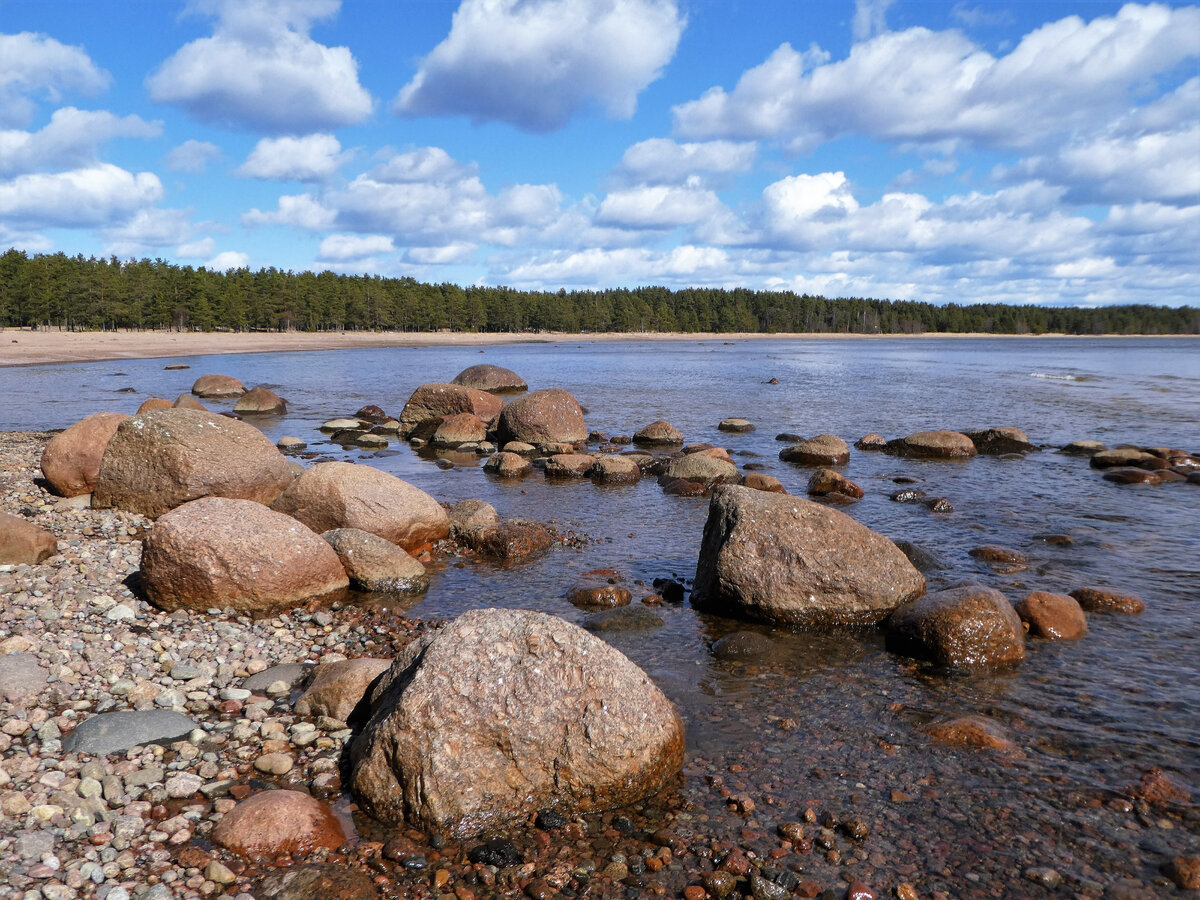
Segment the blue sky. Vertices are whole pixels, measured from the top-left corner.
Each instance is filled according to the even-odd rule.
[[[407,275],[426,281],[552,289],[643,285],[748,287],[945,302],[1196,304],[1200,299],[1200,7],[1164,4],[753,0],[60,0],[0,0],[0,248],[167,259],[180,264]]]

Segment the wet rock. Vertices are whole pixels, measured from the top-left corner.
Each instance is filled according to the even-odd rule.
[[[709,486],[717,484],[735,484],[740,478],[736,467],[732,462],[699,453],[693,453],[680,458],[671,460],[664,471],[663,477],[667,479],[680,479]]]
[[[251,862],[272,862],[283,858],[302,859],[319,847],[334,849],[346,841],[346,835],[334,812],[327,804],[303,793],[287,790],[262,791],[242,801],[223,817],[211,833],[212,841]]]
[[[505,407],[499,419],[498,430],[502,441],[516,440],[536,445],[553,443],[578,444],[586,441],[588,432],[582,409],[574,396],[562,389],[549,389],[532,392],[513,401]]]
[[[746,487],[765,492],[783,494],[787,493],[781,482],[773,476],[758,472],[749,472],[741,479],[741,484]]]
[[[282,415],[286,413],[287,407],[286,401],[274,392],[263,386],[257,386],[241,396],[236,403],[233,411],[240,415]]]
[[[579,581],[567,591],[567,598],[573,605],[585,609],[609,609],[628,605],[632,599],[632,593],[620,583],[625,579],[617,571],[610,569],[600,569],[582,573]]]
[[[63,752],[101,756],[125,752],[136,746],[176,741],[185,737],[199,725],[188,716],[171,710],[151,709],[152,710],[122,711],[98,714],[85,719],[69,734],[62,739]]]
[[[440,383],[428,383],[418,387],[409,398],[399,417],[399,434],[407,438],[423,426],[436,430],[436,424],[447,416],[463,413],[471,413],[481,420],[488,429],[494,426],[504,406],[504,401],[491,393],[460,385]]]
[[[369,423],[376,425],[383,423],[390,418],[387,414],[380,406],[373,404],[368,404],[355,413],[356,418],[364,420]]]
[[[860,882],[855,881],[850,883],[847,889],[846,900],[876,900],[876,895],[868,886]]]
[[[491,364],[476,364],[465,369],[453,378],[451,383],[498,394],[523,392],[529,389],[526,381],[510,369]]]
[[[756,872],[751,871],[750,876],[750,888],[752,900],[785,900],[790,897],[792,892],[779,885],[773,883],[762,877]]]
[[[1153,465],[1162,461],[1153,455],[1132,447],[1120,447],[1114,449],[1099,451],[1091,456],[1089,463],[1092,468],[1101,469],[1106,469],[1130,467],[1139,468]]]
[[[290,463],[260,430],[244,422],[208,413],[183,409],[149,411],[120,423],[103,456],[93,497],[93,507],[116,507],[156,518],[184,503],[203,497],[234,498],[269,505],[294,480]]]
[[[0,512],[0,564],[9,565],[35,565],[57,554],[57,541],[53,534],[21,517]]]
[[[633,443],[642,446],[681,446],[683,442],[683,437],[679,430],[664,420],[657,420],[636,431],[633,436]]]
[[[1176,856],[1163,866],[1163,872],[1172,882],[1175,886],[1181,890],[1195,891],[1200,890],[1200,856]]]
[[[1110,468],[1105,471],[1102,477],[1107,481],[1123,485],[1137,484],[1158,485],[1164,483],[1163,472],[1133,467],[1123,467],[1121,468]]]
[[[990,455],[999,455],[1013,453],[1027,453],[1034,449],[1025,432],[1018,428],[1012,427],[994,427],[992,428],[965,432],[966,436],[972,441],[978,453]]]
[[[456,502],[450,509],[448,514],[451,538],[458,540],[464,534],[481,529],[493,527],[500,523],[499,515],[491,504],[480,500],[470,499]]]
[[[1077,640],[1087,633],[1086,617],[1078,602],[1068,595],[1048,592],[1037,591],[1029,593],[1015,608],[1022,621],[1028,624],[1031,635],[1052,640]]]
[[[704,497],[707,493],[709,488],[702,482],[692,481],[687,479],[661,476],[658,483],[665,495],[685,497]]]
[[[320,536],[292,518],[250,501],[208,498],[185,504],[160,518],[145,541],[142,563],[143,582],[148,598],[163,609],[203,610],[214,607],[229,607],[252,613],[264,613],[303,604],[307,600],[344,589],[349,582],[336,553]]]
[[[1004,730],[994,721],[982,716],[965,716],[936,723],[927,727],[926,732],[935,742],[948,746],[967,749],[988,749],[1002,751],[1011,751],[1015,748]]]
[[[886,449],[890,454],[911,458],[956,460],[974,457],[978,453],[971,439],[964,434],[947,430],[934,430],[915,433],[906,437],[892,440],[887,443]]]
[[[757,632],[739,631],[724,636],[713,643],[711,650],[716,658],[724,660],[735,660],[758,659],[772,654],[776,649],[775,643],[769,638]]]
[[[594,462],[593,466],[587,473],[592,480],[601,484],[634,484],[641,478],[641,469],[636,459],[629,456],[609,456],[602,457]]]
[[[906,541],[897,541],[896,545],[917,569],[923,572],[947,569],[950,565],[941,556],[918,544]]]
[[[873,432],[865,435],[855,442],[855,448],[864,451],[886,451],[887,441],[882,435]]]
[[[1032,882],[1049,889],[1053,889],[1059,886],[1062,882],[1062,875],[1056,870],[1049,867],[1028,867],[1023,873],[1023,877]]]
[[[810,496],[824,497],[833,494],[839,494],[847,498],[855,500],[860,499],[864,496],[864,491],[860,486],[834,470],[826,468],[820,468],[812,475],[808,483],[807,492]]]
[[[1157,807],[1168,806],[1175,804],[1185,804],[1190,802],[1190,792],[1185,788],[1177,784],[1160,769],[1154,768],[1146,772],[1138,782],[1129,788],[1129,794],[1136,799]]]
[[[949,500],[943,497],[926,497],[919,500],[920,504],[932,512],[939,513],[944,513],[953,512],[954,509]]]
[[[1023,563],[1027,561],[1025,555],[1017,550],[997,545],[981,545],[969,551],[969,556],[991,563]]]
[[[303,865],[272,872],[259,879],[255,886],[254,896],[260,900],[378,900],[379,894],[372,880],[364,871],[344,865]]]
[[[95,488],[103,455],[109,442],[121,423],[131,418],[123,413],[102,412],[88,416],[53,437],[46,446],[41,456],[41,470],[52,491],[62,497],[71,497],[91,493]]]
[[[894,502],[907,503],[920,503],[926,496],[926,491],[916,488],[908,487],[893,492],[888,498]]]
[[[412,643],[400,655],[372,693],[372,719],[351,747],[352,789],[366,812],[385,822],[407,821],[461,838],[523,824],[539,809],[551,808],[571,816],[624,805],[657,793],[680,772],[684,746],[683,724],[670,703],[642,671],[607,643],[566,622],[544,614],[517,610],[475,610]]]
[[[364,433],[368,430],[369,422],[355,418],[335,418],[324,422],[319,428],[320,431],[332,434],[349,431]]]
[[[1145,606],[1144,600],[1132,595],[1125,595],[1104,587],[1090,586],[1074,590],[1069,593],[1086,612],[1101,613],[1109,612],[1136,615],[1144,612]]]
[[[622,606],[617,608],[608,609],[588,615],[582,622],[582,627],[592,632],[631,631],[647,629],[664,626],[664,620],[645,606]]]
[[[1087,456],[1089,457],[1097,453],[1108,449],[1106,445],[1098,441],[1084,440],[1079,441],[1074,441],[1060,448],[1061,452],[1072,455]]]
[[[472,413],[458,413],[444,417],[438,425],[430,440],[431,446],[443,448],[453,448],[468,443],[474,443],[486,440],[487,434],[487,426],[479,417]]]
[[[375,534],[407,550],[413,550],[428,542],[439,540],[449,533],[449,522],[446,512],[431,496],[399,478],[369,466],[336,461],[320,463],[308,469],[279,496],[271,508],[296,518],[318,533],[340,528],[355,528]]]
[[[191,389],[193,395],[203,398],[222,398],[239,396],[245,393],[246,389],[241,381],[230,376],[212,374],[200,376],[194,383]]]
[[[510,840],[503,838],[495,838],[473,848],[468,853],[469,862],[503,868],[519,865],[524,861],[520,852]]]
[[[519,478],[531,473],[532,465],[528,459],[513,452],[503,451],[491,456],[484,465],[484,471],[502,478]]]
[[[822,434],[815,437],[798,441],[780,451],[779,458],[784,461],[807,466],[833,466],[846,464],[849,460],[849,448],[845,441],[835,435]]]
[[[954,670],[977,671],[1013,665],[1025,659],[1024,630],[1016,612],[1004,596],[994,589],[975,584],[965,584],[930,594],[896,611],[887,622],[888,647],[904,654],[929,659],[939,665]]]
[[[372,682],[390,667],[391,659],[359,658],[319,664],[312,670],[311,679],[295,706],[296,714],[306,716],[326,716],[344,722],[349,722],[352,714],[363,698]]]
[[[23,706],[25,701],[36,697],[47,684],[48,672],[39,665],[37,657],[33,654],[24,652],[17,652],[0,655],[0,699],[17,707]]]
[[[554,455],[546,461],[544,472],[547,479],[572,479],[583,478],[596,463],[596,459],[588,455],[571,453]]]
[[[357,529],[346,529],[325,531],[321,536],[334,550],[353,586],[366,591],[420,593],[428,588],[429,579],[424,566],[401,548],[379,536]]]
[[[721,487],[714,491],[705,528],[691,601],[700,610],[769,622],[807,627],[860,626],[877,623],[898,607],[924,593],[925,579],[892,542],[843,514],[822,505],[784,495],[767,494],[740,487]]]
[[[540,554],[552,546],[555,541],[547,529],[539,523],[520,520],[510,520],[494,526],[460,533],[459,540],[478,554],[484,555],[506,564],[524,561]]]
[[[749,420],[734,417],[722,420],[718,425],[718,430],[725,432],[736,433],[747,433],[755,430],[755,426]]]

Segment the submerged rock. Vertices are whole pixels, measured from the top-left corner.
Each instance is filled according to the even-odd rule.
[[[329,805],[305,793],[287,790],[270,790],[256,794],[239,803],[221,819],[211,834],[212,841],[251,862],[260,863],[273,862],[282,858],[302,859],[318,848],[335,849],[345,842],[346,835],[337,817]]]
[[[970,439],[980,454],[997,455],[1013,453],[1027,453],[1034,449],[1025,432],[1018,428],[1012,427],[995,427],[986,429],[965,432],[966,436]]]
[[[987,749],[1001,751],[1012,751],[1016,749],[1004,730],[993,720],[980,716],[965,716],[936,723],[926,728],[926,732],[935,742],[953,747],[969,749]]]
[[[568,590],[567,599],[575,606],[587,609],[606,609],[628,605],[632,600],[632,593],[620,583],[625,579],[616,571],[609,569],[599,569],[583,573],[579,581]]]
[[[1135,615],[1142,613],[1145,608],[1145,603],[1141,598],[1130,595],[1125,595],[1107,588],[1094,586],[1076,589],[1070,592],[1070,596],[1076,600],[1082,608],[1088,612],[1111,612]]]
[[[907,655],[928,659],[951,670],[978,671],[1014,665],[1025,658],[1024,631],[1020,619],[1010,603],[998,590],[976,584],[965,584],[930,594],[896,611],[887,621],[887,640],[890,648]]]
[[[957,432],[945,430],[935,430],[915,433],[903,438],[895,439],[887,443],[886,451],[895,455],[912,458],[956,460],[972,458],[978,454],[975,445],[967,435]]]
[[[726,660],[738,660],[755,659],[770,655],[776,650],[776,643],[769,638],[757,632],[739,631],[724,636],[712,644],[711,651],[716,658]]]

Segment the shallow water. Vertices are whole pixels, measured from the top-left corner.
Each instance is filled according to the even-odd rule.
[[[1028,659],[1015,672],[969,678],[936,676],[885,650],[879,634],[838,637],[773,633],[779,654],[756,665],[716,661],[707,648],[714,639],[743,626],[682,607],[661,607],[662,629],[604,636],[646,670],[680,708],[688,725],[690,760],[709,770],[745,765],[744,782],[795,817],[808,802],[844,803],[873,817],[891,867],[907,859],[954,888],[971,867],[987,894],[1022,896],[1041,889],[1011,881],[1032,857],[1027,836],[1033,833],[1049,861],[1082,884],[1109,871],[1149,879],[1162,852],[1195,849],[1195,833],[1158,834],[1154,850],[1129,851],[1122,818],[1075,811],[1078,798],[1110,798],[1154,766],[1191,788],[1200,783],[1200,493],[1194,486],[1115,486],[1081,460],[1046,449],[1019,460],[980,457],[967,463],[909,461],[855,451],[843,471],[868,492],[848,513],[894,539],[917,542],[943,556],[950,568],[930,574],[931,589],[969,577],[997,587],[1015,602],[1031,589],[1063,591],[1102,583],[1144,597],[1148,609],[1139,617],[1092,615],[1088,637],[1071,645],[1030,641]],[[560,549],[512,570],[470,562],[444,566],[410,614],[444,618],[480,606],[526,607],[581,621],[564,594],[580,571],[608,565],[648,584],[658,576],[692,577],[708,501],[664,496],[652,479],[627,488],[545,482],[538,474],[514,484],[490,479],[474,461],[444,471],[400,443],[381,453],[342,450],[316,431],[322,421],[374,402],[395,416],[419,383],[448,380],[468,365],[486,361],[516,369],[533,388],[564,387],[579,397],[591,428],[624,435],[659,417],[673,422],[688,439],[727,446],[741,465],[755,461],[801,496],[811,471],[779,461],[776,432],[835,433],[851,441],[872,430],[891,438],[929,428],[1022,427],[1035,444],[1057,446],[1080,438],[1200,450],[1200,339],[1082,339],[846,340],[536,344],[491,347],[366,350],[187,358],[190,370],[164,372],[165,359],[0,369],[0,431],[63,427],[94,411],[131,411],[149,395],[173,398],[210,371],[270,386],[290,401],[287,417],[256,421],[270,437],[298,435],[324,458],[360,460],[394,473],[442,499],[484,498],[505,516],[554,521],[593,539],[583,550]],[[934,718],[961,713],[986,713],[1006,727],[1025,755],[998,763],[991,755],[932,749],[919,729]],[[887,500],[896,475],[916,476],[923,490],[950,499],[955,511],[943,514]],[[1028,571],[1000,576],[967,552],[985,542],[1017,548],[1032,558]],[[723,801],[696,778],[686,780],[684,794],[720,830]],[[749,418],[758,430],[744,435],[720,434],[716,423],[729,415]],[[956,844],[963,817],[975,823],[977,847]],[[1070,546],[1053,546],[1034,537],[1049,532],[1071,535]],[[895,805],[887,798],[898,787],[918,796],[911,805]],[[918,832],[927,838],[910,852],[906,843]],[[1026,835],[1026,844],[1010,847],[1013,832]],[[778,807],[762,823],[785,817]]]

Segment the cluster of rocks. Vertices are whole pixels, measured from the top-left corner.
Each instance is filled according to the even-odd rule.
[[[1063,447],[1063,452],[1089,457],[1090,467],[1103,471],[1104,480],[1120,484],[1146,484],[1153,485],[1185,482],[1200,486],[1200,455],[1176,448],[1121,445],[1110,449],[1098,442],[1078,441]]]

